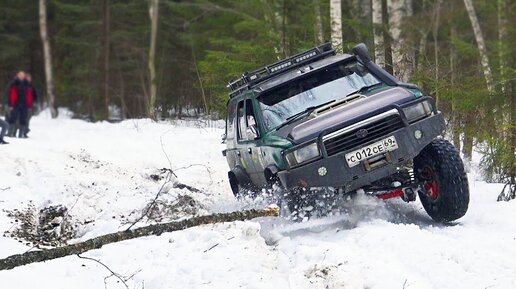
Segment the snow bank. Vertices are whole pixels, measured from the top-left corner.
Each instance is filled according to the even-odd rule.
[[[279,218],[211,225],[108,245],[101,249],[88,252],[84,256],[98,259],[122,276],[133,276],[126,282],[129,288],[411,288],[516,288],[516,202],[500,203],[494,201],[503,186],[496,184],[489,184],[470,178],[471,198],[470,208],[466,216],[451,226],[440,225],[431,221],[418,202],[407,204],[399,200],[380,201],[361,196],[343,203],[343,214],[301,223],[292,223]],[[245,205],[234,201],[226,180],[227,166],[221,152],[220,136],[223,132],[221,124],[193,122],[155,123],[148,120],[130,120],[119,123],[89,123],[64,117],[54,120],[42,115],[33,119],[31,138],[26,140],[10,139],[11,145],[0,147],[0,190],[0,210],[24,209],[31,202],[37,209],[53,204],[65,205],[79,226],[78,240],[123,229],[154,196],[163,182],[153,179],[152,175],[160,175],[160,169],[172,167],[181,182],[202,189],[205,193],[194,193],[167,185],[160,199],[173,201],[180,195],[189,195],[203,206],[199,213],[237,209]],[[104,278],[111,275],[103,266],[93,261],[72,256],[39,264],[33,264],[0,273],[0,288],[126,288],[114,277]],[[5,236],[0,238],[0,257],[27,251],[32,247]],[[0,230],[7,231],[13,226],[11,217],[0,211]]]

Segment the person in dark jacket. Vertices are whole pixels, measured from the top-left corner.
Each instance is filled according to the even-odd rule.
[[[24,133],[24,136],[27,138],[30,131],[30,121],[33,115],[34,111],[34,107],[38,102],[38,96],[37,91],[33,85],[32,84],[32,78],[30,74],[26,74],[26,80],[28,84],[28,90],[31,90],[32,100],[32,107],[28,107],[27,121]]]
[[[4,139],[4,137],[7,131],[9,126],[7,122],[1,119],[0,120],[0,145],[4,144],[8,144]]]
[[[19,130],[18,135],[21,139],[25,137],[25,129],[27,124],[27,120],[28,110],[32,108],[33,102],[33,97],[32,92],[27,81],[25,72],[19,71],[15,79],[9,86],[7,90],[7,94],[9,111],[9,124],[12,126],[19,124]],[[13,131],[10,136],[15,137],[15,131]]]

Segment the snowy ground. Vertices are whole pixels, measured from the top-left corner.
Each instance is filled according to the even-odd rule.
[[[294,224],[277,218],[205,226],[114,244],[83,254],[101,261],[118,274],[132,277],[126,282],[129,288],[430,288],[516,288],[516,202],[500,203],[495,201],[502,185],[478,182],[470,176],[471,202],[468,214],[453,225],[445,226],[433,223],[427,216],[418,202],[406,204],[398,200],[382,202],[361,195],[346,204],[346,214]],[[4,210],[25,209],[30,204],[39,209],[52,204],[65,205],[78,225],[77,241],[123,229],[155,195],[164,181],[151,178],[159,169],[173,167],[180,182],[202,189],[205,193],[194,193],[167,185],[160,199],[171,202],[181,195],[191,195],[202,207],[198,213],[230,211],[244,206],[233,199],[226,181],[226,163],[221,154],[220,123],[154,123],[144,120],[126,121],[118,124],[102,123],[93,124],[64,117],[54,121],[40,115],[33,119],[31,139],[8,139],[12,144],[0,147],[0,232],[9,231],[16,225]],[[93,261],[72,256],[0,272],[0,289],[35,288],[69,289],[125,288],[106,268]],[[6,236],[0,238],[0,258],[27,251],[32,247]]]

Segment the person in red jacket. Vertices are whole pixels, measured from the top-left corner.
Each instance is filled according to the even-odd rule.
[[[7,95],[6,95],[8,104],[9,116],[8,122],[11,127],[15,127],[16,124],[19,124],[19,129],[18,136],[21,138],[26,138],[25,133],[27,122],[28,110],[32,108],[33,104],[33,97],[32,90],[29,88],[30,86],[26,79],[26,74],[22,71],[17,73],[16,77],[13,82],[11,82],[7,90]],[[15,137],[16,132],[17,131],[13,130],[9,133],[11,137]]]

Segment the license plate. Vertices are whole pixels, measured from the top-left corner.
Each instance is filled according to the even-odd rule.
[[[346,154],[345,158],[349,166],[349,167],[353,167],[357,165],[362,161],[376,156],[386,152],[392,151],[397,149],[398,145],[396,140],[394,136],[389,137],[384,139]]]

